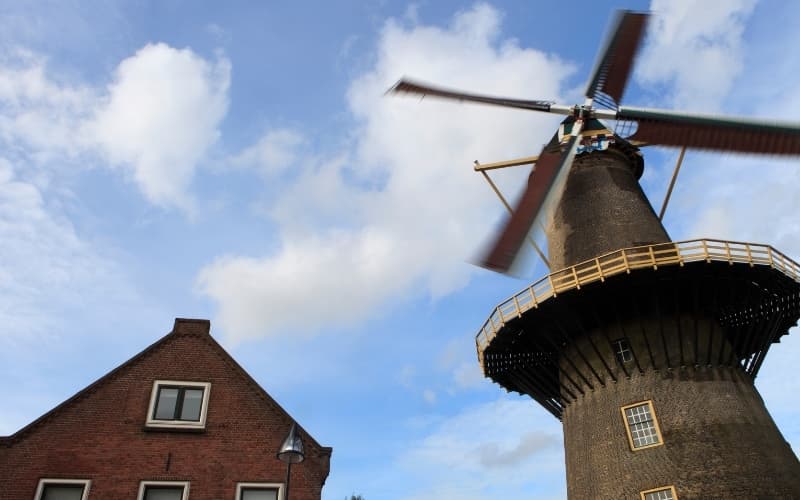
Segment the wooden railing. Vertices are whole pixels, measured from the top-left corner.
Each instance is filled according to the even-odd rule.
[[[773,248],[765,245],[718,240],[702,239],[635,247],[615,251],[550,274],[513,296],[496,307],[476,336],[477,349],[480,357],[489,343],[509,319],[521,316],[524,312],[537,307],[541,302],[562,293],[596,281],[602,281],[611,276],[644,268],[658,269],[659,266],[676,265],[682,266],[686,263],[698,261],[740,263],[769,266],[800,283],[800,265]]]

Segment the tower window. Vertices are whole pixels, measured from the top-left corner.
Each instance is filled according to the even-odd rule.
[[[205,427],[206,416],[210,387],[210,383],[198,382],[187,382],[163,380],[154,381],[148,413],[147,427],[156,427],[189,428],[201,429]]]
[[[674,486],[668,486],[640,492],[641,500],[677,500],[677,497]]]
[[[631,348],[629,342],[627,338],[621,338],[611,342],[617,360],[621,363],[626,363],[632,361],[633,359]]]
[[[631,450],[636,451],[645,448],[656,446],[663,444],[660,431],[651,400],[621,407],[622,414],[625,424]]]

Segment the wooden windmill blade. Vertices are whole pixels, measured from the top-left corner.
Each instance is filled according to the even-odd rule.
[[[629,11],[619,11],[616,16],[613,26],[598,59],[585,93],[586,97],[590,99],[597,99],[605,104],[616,106],[621,100],[649,19],[649,14]],[[603,96],[611,97],[613,103],[604,102]]]
[[[615,116],[619,120],[637,122],[638,128],[627,140],[646,142],[653,145],[679,146],[691,148],[748,153],[780,155],[800,155],[800,124],[771,122],[748,119],[708,116],[678,112],[629,107],[621,107]]]
[[[447,99],[460,101],[473,102],[514,108],[550,112],[553,103],[548,101],[515,99],[498,97],[463,92],[456,90],[432,86],[405,78],[398,81],[388,92],[395,94],[401,94],[405,93],[423,96],[430,96]]]
[[[548,218],[552,209],[559,202],[567,176],[575,155],[583,121],[575,121],[568,117],[564,122],[572,122],[571,136],[563,148],[559,143],[559,137],[557,132],[537,159],[535,168],[532,172],[525,190],[502,228],[498,233],[490,249],[480,263],[482,267],[504,273],[511,272],[519,258],[524,241],[532,227]]]
[[[631,147],[644,144],[673,146],[734,152],[785,155],[800,155],[800,125],[760,122],[752,120],[714,117],[630,107],[619,107],[649,19],[649,14],[623,11],[618,16],[587,85],[586,100],[583,105],[560,105],[549,101],[515,99],[483,95],[436,87],[405,79],[399,81],[389,92],[395,94],[403,93],[567,115],[563,124],[573,125],[569,140],[563,141],[558,133],[543,152],[525,190],[510,218],[495,239],[494,245],[483,261],[483,266],[506,273],[517,260],[522,243],[533,225],[544,221],[559,199],[576,153],[589,154],[597,150],[605,150],[612,142],[625,142]],[[637,125],[636,131],[624,141],[607,130],[598,119],[612,119]],[[581,127],[587,128],[582,148],[578,148]],[[609,109],[598,109],[599,104]]]
[[[634,59],[640,44],[648,16],[647,14],[623,11],[618,16],[607,43],[602,51],[586,91],[586,105],[582,107],[558,105],[549,101],[513,99],[469,93],[429,85],[402,78],[387,92],[394,94],[410,94],[545,112],[556,113],[569,116],[564,122],[572,125],[571,138],[563,145],[557,132],[540,156],[525,191],[518,202],[510,217],[495,239],[494,244],[480,265],[506,274],[518,259],[522,245],[532,226],[537,222],[542,223],[559,199],[578,146],[583,119],[591,116],[591,102],[596,99],[600,102],[611,100],[616,110],[616,102],[622,97]]]

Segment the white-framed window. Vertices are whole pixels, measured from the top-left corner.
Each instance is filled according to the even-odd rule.
[[[189,481],[141,481],[138,496],[138,500],[187,500],[189,495]]]
[[[677,500],[678,498],[674,486],[665,486],[663,487],[657,488],[640,492],[641,500]]]
[[[246,482],[237,484],[235,500],[284,500],[284,485],[281,483],[263,483]]]
[[[172,428],[193,428],[200,429],[205,428],[207,411],[211,384],[206,382],[194,382],[167,380],[156,380],[153,384],[146,423],[147,427]]]
[[[661,433],[655,414],[652,402],[653,401],[649,400],[624,406],[621,409],[623,418],[625,422],[628,439],[632,451],[636,451],[647,448],[663,444]]]
[[[611,342],[616,357],[619,362],[623,364],[629,362],[633,360],[630,344],[627,338],[620,338]]]
[[[86,500],[91,486],[91,481],[87,479],[66,479],[44,478],[39,480],[34,500]]]

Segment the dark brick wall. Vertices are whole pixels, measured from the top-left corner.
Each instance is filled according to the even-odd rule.
[[[615,250],[646,244],[670,242],[669,237],[658,219],[637,180],[635,163],[613,145],[608,151],[586,154],[576,157],[567,179],[562,197],[547,232],[550,264],[553,272]]]
[[[659,371],[648,369],[642,374],[634,370],[629,379],[625,376],[587,393],[566,408],[563,418],[569,499],[639,499],[639,491],[674,484],[680,500],[745,498],[800,499],[800,463],[772,420],[751,381],[738,367],[686,367]],[[635,451],[630,449],[620,407],[651,399],[663,436],[664,445]]]
[[[208,334],[208,321],[176,321],[176,330],[137,357],[39,421],[0,442],[0,499],[32,499],[41,477],[92,479],[89,499],[135,499],[141,480],[189,480],[191,500],[214,499],[234,499],[236,482],[259,482],[284,483],[287,467],[275,457],[293,421],[272,399],[265,395]],[[145,429],[145,422],[152,385],[155,379],[211,382],[206,430],[200,432],[182,432]],[[300,430],[306,449],[306,461],[292,467],[291,500],[318,500],[329,469],[330,448],[321,447],[308,434]]]
[[[774,276],[756,269],[707,263],[702,266],[643,270],[593,283],[554,297],[519,318],[510,318],[491,345],[490,376],[514,390],[530,394],[558,416],[561,406],[549,404],[560,396],[565,440],[568,491],[569,499],[640,499],[639,492],[673,484],[680,500],[703,499],[764,498],[800,499],[800,463],[773,422],[743,365],[754,375],[769,346],[794,324],[796,282],[779,283]],[[619,143],[604,151],[576,156],[547,232],[551,270],[556,271],[616,250],[647,244],[663,244],[660,248],[671,248],[670,239],[637,181],[642,165],[636,150]],[[664,436],[664,445],[631,451],[620,407],[651,399]],[[627,337],[635,358],[621,363],[612,352],[611,341]],[[557,380],[550,359],[558,355]]]

